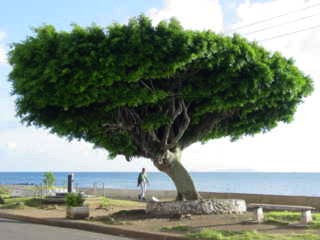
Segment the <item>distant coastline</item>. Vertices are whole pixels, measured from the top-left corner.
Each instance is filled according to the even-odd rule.
[[[289,173],[251,172],[231,172],[217,171],[215,172],[190,172],[193,178],[198,190],[208,192],[244,193],[259,194],[290,195],[315,196],[320,196],[320,190],[319,186],[320,178],[320,173]],[[94,187],[94,185],[101,189],[102,185],[106,188],[121,189],[137,189],[136,185],[137,177],[137,172],[75,172],[75,185],[78,187]],[[42,176],[43,172],[0,172],[0,184],[40,185],[42,182]],[[175,188],[171,180],[164,174],[157,172],[148,172],[151,182],[150,189],[159,190],[174,190]],[[57,186],[66,186],[68,172],[55,172]]]

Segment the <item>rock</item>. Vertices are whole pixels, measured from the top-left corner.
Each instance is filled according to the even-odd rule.
[[[151,201],[155,202],[159,202],[161,201],[157,198],[153,196],[152,195]]]
[[[146,212],[148,214],[156,216],[173,216],[178,214],[182,215],[187,214],[193,214],[197,215],[208,214],[240,214],[246,212],[246,204],[244,200],[234,199],[204,199],[202,200],[179,201],[165,202],[148,202]]]
[[[190,214],[186,214],[182,216],[184,217],[183,218],[191,220],[192,219],[192,215]]]
[[[109,216],[107,218],[106,217],[104,222],[108,224],[115,224],[116,222],[116,221],[113,217]]]

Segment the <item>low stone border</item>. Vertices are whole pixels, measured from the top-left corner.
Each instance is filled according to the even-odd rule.
[[[137,231],[122,228],[118,228],[109,226],[103,226],[92,223],[88,223],[64,219],[58,220],[60,219],[48,219],[38,218],[26,216],[0,212],[0,218],[3,218],[16,220],[38,224],[52,226],[82,230],[99,233],[109,234],[112,235],[137,239],[154,240],[190,240],[190,238],[183,237],[170,235],[166,233],[156,233]]]
[[[236,199],[203,199],[201,200],[178,201],[160,202],[148,202],[146,210],[147,214],[158,216],[167,216],[181,214],[194,214],[198,215],[205,214],[241,214],[246,212],[246,203],[244,200]]]
[[[274,204],[297,205],[305,205],[314,207],[318,211],[320,211],[320,196],[303,196],[291,195],[293,196],[285,195],[259,194],[237,193],[210,192],[203,192],[201,191],[199,192],[203,199],[210,199],[214,198],[223,199],[242,199],[249,203],[263,203]],[[104,191],[100,188],[96,191],[92,188],[81,188],[80,192],[81,190],[89,194],[93,194],[102,196],[104,194],[110,198],[128,200],[137,200],[138,196],[138,189],[123,189],[109,188],[105,188]],[[151,189],[147,191],[146,199],[151,199],[152,195],[160,199],[175,199],[176,195],[177,195],[176,191],[164,190],[153,190]]]

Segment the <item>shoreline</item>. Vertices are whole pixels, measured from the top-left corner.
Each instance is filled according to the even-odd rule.
[[[239,193],[208,192],[199,191],[200,195],[204,198],[208,199],[212,198],[225,199],[242,199],[249,203],[283,204],[288,205],[295,205],[310,206],[316,208],[317,211],[320,211],[320,196],[283,195],[263,194]],[[93,187],[87,188],[81,188],[81,187],[76,190],[83,192],[88,195],[107,196],[105,197],[124,200],[137,200],[139,189],[128,189],[106,188],[105,189],[99,188],[94,189]],[[26,196],[30,197],[39,196],[39,189],[31,189],[36,186],[30,185],[6,185],[0,184],[0,186],[6,187],[14,195]],[[176,191],[170,190],[155,190],[149,189],[146,196],[150,200],[153,196],[161,200],[175,199],[176,195]]]
[[[191,172],[193,180],[198,190],[204,192],[242,193],[255,194],[266,194],[292,196],[302,196],[315,197],[320,196],[319,187],[317,182],[320,182],[320,174],[310,173],[280,173],[246,172]],[[136,185],[137,173],[133,172],[74,172],[74,186],[83,188],[100,187],[110,188],[129,189],[136,190]],[[38,186],[43,182],[43,173],[39,172],[24,172],[8,173],[0,172],[0,184]],[[156,172],[148,172],[151,183],[149,187],[156,191],[169,190],[175,190],[173,182],[164,174]],[[66,187],[67,179],[67,172],[55,172],[56,185],[62,187]]]
[[[87,191],[92,193],[96,190],[99,195],[103,194],[103,189],[105,189],[106,193],[110,193],[119,192],[119,196],[122,196],[123,193],[128,193],[128,199],[130,199],[133,192],[139,192],[139,187],[133,188],[128,188],[104,187],[106,188],[101,187],[101,184],[97,185],[97,188],[93,187],[79,186],[75,183],[74,189],[81,191]],[[318,195],[308,195],[298,194],[294,195],[283,194],[261,193],[234,192],[223,192],[207,191],[203,191],[199,190],[198,193],[206,195],[216,194],[221,195],[221,194],[226,195],[251,195],[268,196],[291,197],[295,197],[316,198],[320,198],[320,194]],[[32,183],[26,183],[4,184],[0,184],[0,186],[11,189],[16,189],[18,188],[23,189],[27,189],[33,187],[41,187],[45,188],[45,186]],[[149,188],[151,189],[147,189],[147,193],[157,194],[166,196],[167,194],[170,196],[176,194],[176,190],[166,189],[155,189]],[[65,189],[67,192],[67,186],[56,185],[52,188]]]

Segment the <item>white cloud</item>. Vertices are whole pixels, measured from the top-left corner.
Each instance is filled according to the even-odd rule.
[[[223,15],[222,8],[218,0],[166,0],[165,5],[163,9],[156,9],[154,8],[149,10],[148,14],[153,20],[156,24],[162,20],[167,20],[175,16],[181,23],[184,28],[196,30],[208,29],[213,30],[217,32],[221,32],[223,27]]]
[[[6,54],[4,47],[0,45],[0,64],[6,64],[7,63]]]
[[[15,150],[17,148],[17,144],[14,142],[7,142],[7,144],[6,144],[8,149],[11,150]]]
[[[7,59],[6,55],[5,46],[3,42],[4,38],[5,40],[6,35],[5,33],[0,31],[0,66],[1,64],[5,64],[7,63]]]
[[[155,170],[149,159],[136,159],[128,163],[123,157],[118,157],[113,160],[107,160],[108,152],[101,149],[93,149],[93,145],[82,141],[73,141],[69,142],[64,139],[50,133],[46,130],[32,127],[24,127],[20,125],[19,127],[0,131],[0,146],[1,160],[0,171],[26,171],[30,170],[35,171],[139,171],[143,166],[150,170]]]
[[[315,80],[316,89],[312,96],[306,99],[304,104],[299,107],[295,117],[295,121],[289,125],[281,124],[271,132],[250,137],[246,137],[236,142],[230,142],[227,138],[211,141],[204,145],[198,143],[191,146],[183,152],[183,162],[190,171],[207,171],[237,169],[253,169],[261,171],[320,171],[320,165],[318,161],[317,144],[317,137],[320,133],[320,115],[318,105],[320,101],[319,83],[320,73],[318,66],[320,54],[320,28],[286,37],[262,42],[260,43],[270,51],[279,51],[287,57],[293,57],[298,67]],[[216,14],[210,14],[208,5],[200,1],[194,1],[192,6],[191,1],[166,1],[164,9],[151,11],[151,17],[156,21],[174,16],[178,17],[185,27],[193,29],[203,29],[208,28],[209,24],[215,22],[214,29],[218,31],[222,30],[221,7],[218,1],[209,2],[215,6]],[[264,2],[245,1],[235,8],[238,21],[232,28],[237,28],[261,20],[314,5],[317,1],[291,0],[275,0]],[[320,15],[280,27],[273,28],[265,32],[245,36],[251,40],[261,40],[285,33],[295,31],[317,25]],[[306,16],[313,15],[320,12],[320,6],[289,15],[282,19],[278,18],[273,21],[259,25],[253,25],[248,28],[237,31],[242,34],[270,26],[276,26]],[[203,13],[197,9],[206,9]],[[194,17],[188,18],[193,13]],[[216,19],[211,21],[207,19]]]
[[[297,66],[306,74],[311,76],[314,81],[315,86],[315,90],[312,96],[307,99],[305,104],[300,107],[307,110],[304,111],[304,119],[314,118],[320,114],[320,111],[317,111],[320,98],[320,71],[319,67],[320,57],[320,28],[318,28],[266,41],[260,41],[258,40],[268,39],[280,35],[310,28],[319,25],[320,19],[320,8],[319,1],[311,0],[307,1],[303,0],[275,0],[262,3],[254,3],[247,1],[238,7],[237,14],[239,21],[234,27],[243,26],[264,19],[284,14],[290,12],[290,14],[278,18],[245,28],[237,30],[250,40],[256,40],[261,43],[264,47],[272,51],[278,51],[287,57],[292,57],[295,61]],[[244,34],[246,33],[272,26],[270,29],[252,34]],[[313,127],[320,134],[320,128],[315,122]],[[309,18],[304,18],[307,16],[314,16]],[[282,25],[284,22],[289,24]]]
[[[319,108],[320,96],[320,70],[318,66],[320,61],[320,29],[313,30],[291,35],[286,37],[278,38],[268,41],[259,41],[263,46],[270,51],[278,51],[287,57],[293,57],[296,61],[297,66],[313,78],[315,85],[315,90],[312,96],[308,97],[303,104],[299,106],[294,122],[288,125],[281,124],[274,130],[266,134],[261,134],[254,137],[246,137],[236,142],[231,143],[226,139],[222,139],[210,142],[204,145],[196,144],[185,150],[183,156],[185,164],[190,170],[209,171],[217,169],[219,170],[228,169],[254,169],[262,171],[307,171],[320,172],[320,167],[318,149],[317,143],[320,132],[320,112]],[[320,6],[316,6],[281,18],[277,18],[270,22],[250,26],[237,31],[251,40],[260,40],[314,26],[320,22],[320,16],[311,17],[291,24],[280,25],[285,22],[289,22],[299,18],[314,15],[320,12]],[[260,2],[247,1],[239,5],[236,12],[239,21],[232,28],[238,28],[264,19],[305,8],[315,5],[316,1],[290,0],[272,0],[274,1]],[[258,33],[245,35],[245,33],[265,28],[272,26],[278,26],[267,31]]]
[[[247,1],[239,6],[237,10],[237,15],[239,19],[238,23],[233,26],[241,34],[251,40],[257,40],[268,49],[274,51],[279,51],[287,57],[293,57],[296,61],[298,66],[304,70],[307,73],[317,76],[318,72],[318,64],[320,53],[320,49],[319,45],[320,39],[320,28],[306,31],[273,39],[269,39],[277,36],[317,26],[320,21],[320,7],[319,2],[314,0],[310,1],[300,0],[275,0],[261,3],[255,3]],[[240,28],[238,27],[249,25],[258,21],[271,18],[270,17],[282,15],[287,13],[291,13],[282,17],[275,18],[271,21],[267,21],[257,24],[252,25],[246,28]],[[261,30],[269,27],[271,28],[264,31],[260,31]],[[254,31],[259,31],[254,33],[250,34],[246,34]],[[308,16],[312,16],[314,17],[304,18]]]

